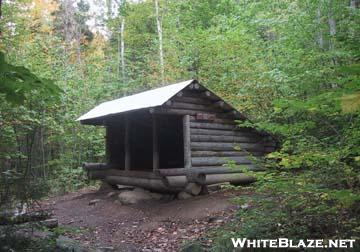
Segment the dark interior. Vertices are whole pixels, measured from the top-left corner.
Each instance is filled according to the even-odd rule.
[[[163,115],[158,118],[159,158],[159,164],[160,168],[180,168],[184,167],[184,156],[183,135],[183,131],[182,116],[170,115]]]
[[[128,118],[130,126],[130,170],[153,171],[153,132],[152,125],[153,115],[147,112],[134,112],[128,115]],[[156,115],[158,140],[159,160],[159,168],[179,168],[184,167],[183,136],[182,116],[170,115]],[[125,157],[125,129],[124,118],[110,123],[111,126],[107,126],[108,138],[108,155],[110,163],[116,164],[120,169],[124,169]]]

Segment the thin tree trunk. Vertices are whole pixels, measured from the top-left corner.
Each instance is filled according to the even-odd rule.
[[[321,22],[321,9],[320,4],[317,9],[316,18],[317,18],[318,28],[318,44],[321,49],[323,49],[324,48],[323,33],[321,25],[322,25]]]
[[[155,7],[156,15],[157,27],[159,43],[159,55],[160,67],[161,83],[163,84],[165,83],[164,76],[164,62],[163,47],[162,34],[162,30],[161,19],[159,13],[159,5],[158,0],[155,0]]]
[[[351,0],[350,3],[350,8],[352,9],[356,9],[357,7],[357,0]]]
[[[329,34],[330,35],[329,42],[329,49],[330,51],[334,50],[335,45],[336,27],[336,21],[334,15],[333,1],[330,1],[329,4],[329,12],[328,16]],[[333,57],[332,60],[334,65],[338,64],[337,63],[337,61],[336,57]]]
[[[120,31],[121,38],[120,47],[121,47],[120,54],[121,62],[122,78],[123,82],[126,82],[125,69],[125,50],[124,37],[125,21],[125,17],[122,17]]]

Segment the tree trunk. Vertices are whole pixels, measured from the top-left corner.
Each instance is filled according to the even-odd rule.
[[[157,25],[158,36],[159,44],[159,53],[160,69],[161,83],[163,84],[165,83],[164,76],[164,59],[163,50],[162,31],[162,27],[161,20],[159,12],[159,4],[158,0],[154,0],[155,2],[156,19]]]
[[[125,18],[123,15],[121,22],[120,33],[121,37],[120,48],[121,68],[122,74],[122,80],[125,84],[126,80],[125,71],[125,51],[124,36],[125,22]]]
[[[318,44],[321,50],[322,49],[324,48],[323,34],[321,21],[321,6],[319,5],[317,9],[316,17],[318,25]]]

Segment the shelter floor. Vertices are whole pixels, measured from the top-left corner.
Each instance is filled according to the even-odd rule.
[[[95,188],[86,188],[76,192],[48,199],[41,204],[46,208],[53,209],[54,213],[66,235],[80,241],[84,244],[91,246],[95,245],[112,246],[124,251],[177,251],[187,241],[197,239],[210,229],[230,221],[237,207],[230,199],[235,195],[242,194],[241,190],[221,191],[213,192],[209,194],[184,200],[172,200],[167,202],[149,201],[133,205],[122,205],[117,202],[117,196],[109,197],[109,191],[103,190],[99,191]],[[95,199],[100,200],[95,204],[89,205],[90,201]]]

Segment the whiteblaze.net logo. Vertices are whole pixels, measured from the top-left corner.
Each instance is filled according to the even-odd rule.
[[[355,243],[355,239],[336,239],[332,240],[316,239],[301,239],[297,241],[292,240],[287,238],[269,239],[258,239],[236,238],[231,238],[232,243],[235,248],[353,248]]]

